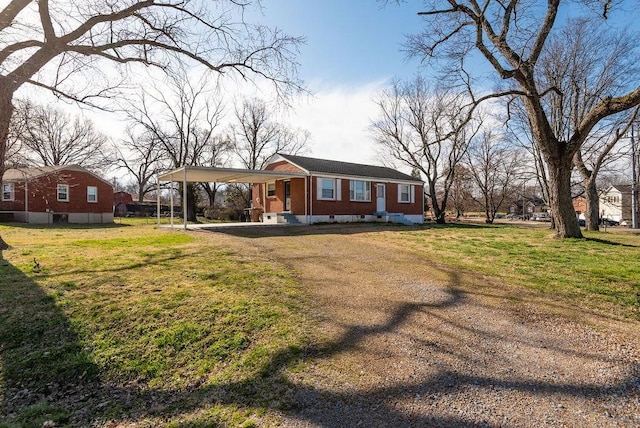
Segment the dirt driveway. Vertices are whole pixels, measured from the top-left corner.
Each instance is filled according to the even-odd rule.
[[[282,231],[234,231],[232,235],[216,232],[218,242],[267,256],[292,268],[314,302],[311,316],[319,322],[318,347],[310,351],[303,369],[288,375],[294,385],[295,409],[282,412],[282,427],[399,427],[454,426],[459,427],[562,426],[575,427],[640,426],[639,342],[627,324],[596,320],[576,321],[547,312],[538,305],[517,303],[496,288],[482,287],[482,292],[476,292],[462,273],[444,271],[420,261],[420,255],[387,239],[394,231],[380,228],[325,226]]]

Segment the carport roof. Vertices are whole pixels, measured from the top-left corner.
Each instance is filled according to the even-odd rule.
[[[297,177],[305,177],[309,174],[303,173],[264,170],[258,170],[227,168],[205,167],[188,166],[179,168],[163,174],[158,175],[160,181],[210,182],[227,183],[264,183],[276,180]]]

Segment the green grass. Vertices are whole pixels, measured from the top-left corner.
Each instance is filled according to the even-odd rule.
[[[71,225],[55,227],[0,226],[0,233],[15,249],[4,253],[7,263],[0,262],[0,392],[3,398],[0,427],[41,426],[46,420],[61,425],[101,425],[132,420],[143,426],[248,426],[276,424],[274,410],[288,410],[294,406],[287,374],[305,371],[303,356],[313,333],[307,303],[299,284],[283,266],[270,260],[250,257],[219,245],[212,234],[187,234],[180,230],[156,230],[152,222],[123,218],[123,222],[106,227]],[[441,270],[465,273],[466,291],[495,292],[502,288],[514,298],[542,297],[564,303],[562,307],[585,308],[616,318],[640,319],[640,236],[620,233],[588,233],[585,240],[551,240],[551,230],[491,225],[447,225],[408,230],[401,227],[368,236],[413,250],[416,263],[427,263]],[[291,229],[292,236],[305,229]],[[34,258],[41,266],[34,272]]]
[[[552,230],[545,228],[527,228],[499,225],[463,225],[436,226],[417,232],[404,232],[396,235],[395,239],[412,248],[429,262],[451,269],[468,272],[475,276],[481,275],[494,284],[502,284],[531,291],[572,304],[587,307],[606,315],[640,319],[640,236],[628,233],[585,232],[586,239],[552,239]]]
[[[48,419],[64,425],[81,407],[90,409],[87,419],[71,419],[75,425],[120,418],[137,413],[152,426],[161,422],[197,426],[250,425],[253,417],[282,400],[281,392],[289,387],[280,371],[298,362],[298,349],[305,346],[309,325],[302,319],[305,304],[295,281],[276,263],[250,259],[216,246],[213,241],[197,240],[182,231],[157,230],[138,221],[134,226],[116,225],[107,228],[71,226],[61,227],[0,227],[1,235],[16,248],[3,254],[9,263],[0,266],[0,367],[2,374],[1,395],[10,400],[11,417],[0,418],[0,426],[40,426]],[[42,399],[53,394],[58,400],[54,405]],[[40,265],[40,272],[33,272],[34,257]]]

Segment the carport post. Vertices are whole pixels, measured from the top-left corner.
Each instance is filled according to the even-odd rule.
[[[156,204],[157,202],[157,209],[156,213],[157,219],[157,227],[159,230],[160,226],[160,184],[159,177],[160,176],[156,175],[156,180],[157,186],[156,188],[157,198]]]
[[[183,214],[184,226],[184,230],[187,230],[187,168],[188,167],[184,166],[183,185]]]
[[[174,224],[174,199],[173,182],[175,181],[171,181],[170,188],[170,225],[173,230]]]

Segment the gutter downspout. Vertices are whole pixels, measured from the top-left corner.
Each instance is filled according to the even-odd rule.
[[[306,175],[305,180],[305,185],[304,198],[305,202],[304,207],[304,211],[306,221],[304,222],[309,225],[308,206],[308,178]]]
[[[25,212],[25,217],[26,223],[29,223],[29,219],[28,202],[28,178],[25,172],[25,202],[24,206]]]
[[[309,177],[309,190],[310,196],[309,200],[310,206],[310,217],[309,224],[312,224],[313,212],[313,194],[314,196],[313,187],[313,177],[311,174]]]

